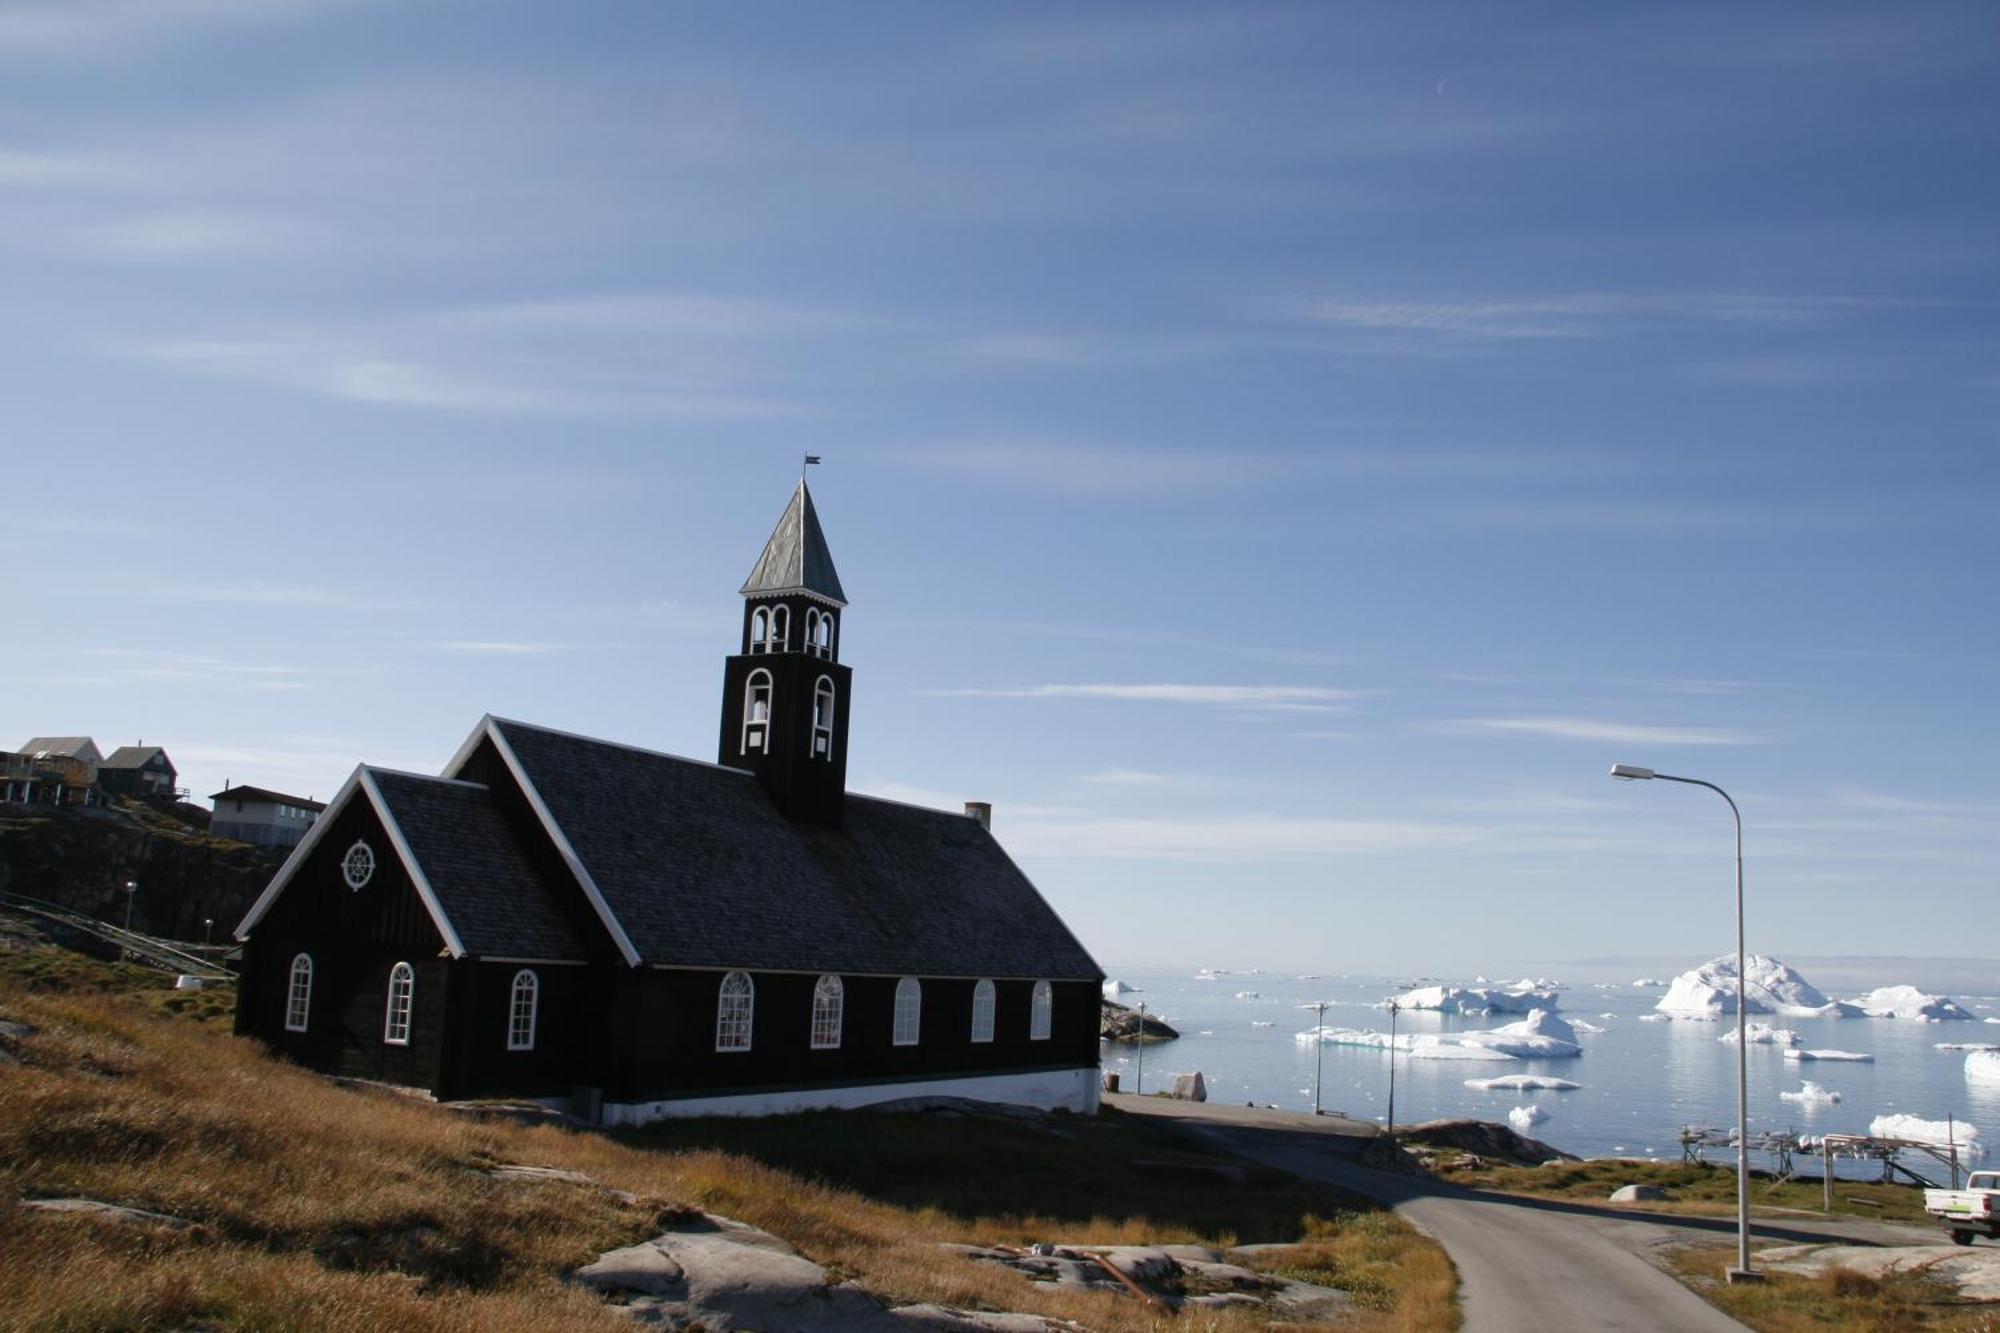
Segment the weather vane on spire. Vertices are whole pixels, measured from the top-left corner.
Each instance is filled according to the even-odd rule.
[[[822,461],[819,455],[811,453],[802,453],[801,481],[804,482],[807,467],[820,465]]]

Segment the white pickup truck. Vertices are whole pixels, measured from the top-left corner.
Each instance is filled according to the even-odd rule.
[[[2000,1237],[2000,1171],[1981,1171],[1970,1174],[1964,1190],[1925,1189],[1925,1211],[1939,1219],[1955,1244],[1970,1244],[1975,1236]]]

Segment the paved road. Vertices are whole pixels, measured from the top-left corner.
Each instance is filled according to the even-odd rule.
[[[1633,1330],[1645,1333],[1741,1333],[1743,1328],[1656,1267],[1647,1256],[1665,1246],[1699,1238],[1724,1243],[1734,1238],[1733,1219],[1675,1218],[1464,1190],[1434,1180],[1372,1170],[1348,1160],[1358,1143],[1377,1131],[1362,1121],[1126,1096],[1106,1096],[1106,1104],[1130,1113],[1171,1117],[1241,1155],[1306,1178],[1324,1181],[1384,1203],[1442,1245],[1458,1268],[1465,1333],[1542,1333],[1555,1330]],[[1883,1240],[1911,1233],[1877,1224],[1831,1224],[1806,1219],[1752,1223],[1757,1236],[1800,1243],[1814,1239]]]

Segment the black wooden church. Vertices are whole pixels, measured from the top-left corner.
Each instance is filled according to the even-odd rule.
[[[236,1029],[315,1069],[424,1088],[442,1098],[503,1096],[551,1099],[612,1125],[682,1115],[839,1107],[932,1093],[1085,1111],[1096,1109],[1101,970],[993,838],[978,806],[953,814],[845,792],[851,670],[839,660],[845,596],[803,479],[746,583],[742,643],[726,664],[717,765],[486,716],[438,778],[359,766],[238,927],[245,949]]]

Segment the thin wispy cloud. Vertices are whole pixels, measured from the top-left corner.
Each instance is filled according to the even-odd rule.
[[[569,651],[571,644],[537,641],[445,641],[440,646],[447,651],[474,656],[514,657],[542,656]]]
[[[378,595],[360,589],[331,585],[251,579],[237,581],[177,585],[143,590],[146,595],[208,603],[275,607],[280,606],[377,611],[410,609],[422,604],[411,599]]]
[[[1162,861],[1230,863],[1317,856],[1381,855],[1467,848],[1490,836],[1485,827],[1419,820],[1356,820],[1262,814],[1230,814],[1209,816],[1062,820],[1026,818],[1003,835],[1009,849],[1017,854],[1060,859]]]
[[[1317,323],[1360,330],[1473,340],[1573,339],[1602,338],[1661,323],[1728,325],[1801,325],[1889,307],[1908,307],[1909,302],[1845,296],[1789,296],[1749,293],[1648,294],[1601,292],[1480,301],[1327,301],[1307,308],[1306,317]]]
[[[178,260],[205,257],[252,257],[296,249],[308,240],[312,229],[288,219],[266,215],[195,210],[182,210],[151,213],[88,226],[75,233],[74,246],[85,253],[105,258],[138,262]]]
[[[921,447],[879,450],[875,456],[887,463],[989,485],[1077,498],[1144,498],[1230,489],[1299,470],[1296,460],[1233,450],[1160,450],[1082,442],[1026,441],[1015,439],[938,443]]]
[[[1076,781],[1096,785],[1120,787],[1157,787],[1174,783],[1177,778],[1168,774],[1115,767],[1088,774],[1077,775]]]
[[[1523,735],[1562,740],[1606,744],[1705,746],[1738,746],[1764,743],[1765,738],[1751,733],[1721,728],[1635,724],[1608,720],[1566,716],[1523,716],[1453,719],[1436,725],[1450,731],[1504,735]]]
[[[539,329],[562,332],[583,330],[732,339],[781,337],[853,326],[858,318],[852,314],[814,309],[763,299],[700,293],[663,291],[627,291],[583,294],[494,304],[444,311],[432,317],[439,324],[496,331]]]
[[[0,9],[0,54],[92,60],[123,56],[154,41],[224,25],[276,21],[305,15],[347,0],[12,0]]]
[[[1091,683],[1083,684],[1047,684],[1016,688],[968,688],[932,692],[943,697],[1037,700],[1090,700],[1222,708],[1245,712],[1341,711],[1365,695],[1359,691],[1314,686],[1145,683],[1124,684]]]
[[[237,662],[205,654],[149,649],[121,648],[86,649],[86,656],[99,664],[106,678],[128,682],[183,682],[219,684],[262,691],[293,691],[309,688],[315,670],[305,667]]]

